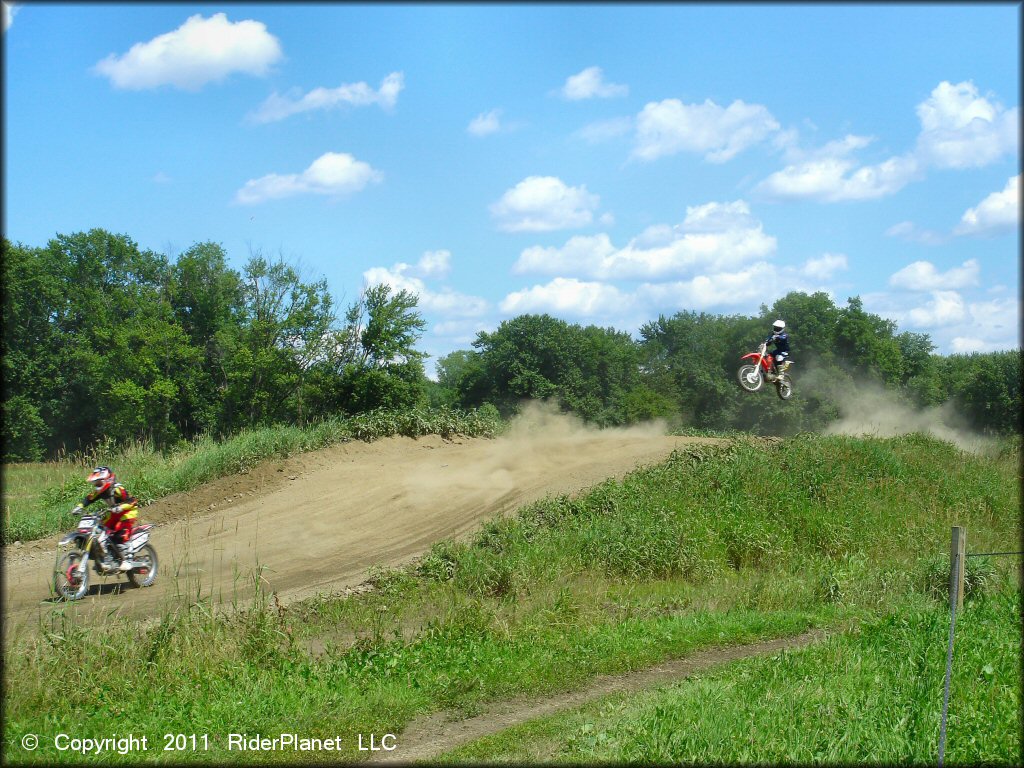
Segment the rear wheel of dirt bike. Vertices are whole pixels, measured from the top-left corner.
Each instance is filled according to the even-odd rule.
[[[155,550],[150,544],[146,544],[132,557],[135,562],[140,564],[127,573],[129,580],[137,587],[147,587],[152,585],[157,577],[158,569],[158,558]]]
[[[88,589],[89,574],[86,568],[80,575],[76,572],[85,555],[82,551],[76,550],[64,555],[58,562],[55,568],[54,579],[54,589],[57,596],[65,601],[74,601],[82,598],[86,593]]]
[[[740,386],[745,390],[749,392],[756,392],[762,387],[764,380],[762,372],[759,366],[747,364],[741,366],[738,371],[738,378]]]
[[[784,401],[790,399],[792,395],[792,385],[788,378],[783,379],[779,379],[776,383],[778,397]]]

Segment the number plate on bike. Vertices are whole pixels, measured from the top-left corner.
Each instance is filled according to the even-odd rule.
[[[94,517],[83,517],[80,521],[77,530],[81,532],[90,532],[94,526],[96,518]]]

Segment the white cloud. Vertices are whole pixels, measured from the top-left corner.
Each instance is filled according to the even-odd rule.
[[[531,176],[518,183],[515,187],[507,191],[498,202],[490,206],[491,214],[498,222],[499,229],[511,232],[536,232],[581,227],[590,224],[593,219],[593,212],[601,202],[599,196],[589,193],[585,186],[570,187],[558,178]]]
[[[172,180],[170,176],[162,171],[158,171],[152,178],[152,182],[160,184],[165,184],[171,182]]]
[[[628,95],[628,86],[604,82],[602,69],[596,66],[592,66],[568,78],[561,91],[562,95],[568,100],[579,100],[597,97],[608,98]]]
[[[958,292],[949,290],[932,291],[932,299],[920,306],[911,309],[905,313],[905,320],[912,326],[921,328],[939,327],[963,322],[968,316],[967,304]]]
[[[572,278],[557,277],[546,285],[540,285],[508,294],[499,307],[503,312],[515,315],[534,312],[546,312],[563,313],[575,316],[587,317],[615,312],[622,312],[628,300],[626,295],[613,286],[597,282],[585,282]]]
[[[431,277],[438,277],[446,275],[450,270],[451,253],[447,250],[425,251],[416,267],[421,275]]]
[[[951,351],[955,354],[967,354],[977,352],[988,352],[1000,350],[1000,345],[975,337],[970,337],[958,336],[951,339]]]
[[[271,174],[247,182],[236,194],[236,202],[243,204],[254,204],[301,194],[316,194],[340,196],[362,190],[367,184],[382,181],[383,175],[368,164],[357,160],[351,154],[328,152],[315,160],[307,169],[300,173],[283,175]]]
[[[895,321],[902,329],[911,328],[928,333],[941,353],[1003,350],[1020,348],[1020,306],[1017,297],[997,297],[987,301],[969,301],[959,291],[942,290],[932,292],[929,300],[914,307],[914,295],[903,293],[870,294],[863,296],[865,307],[870,311]]]
[[[688,208],[684,223],[676,226],[660,225],[648,228],[622,248],[615,248],[607,234],[573,237],[561,248],[534,246],[523,251],[513,268],[516,273],[570,274],[599,279],[657,278],[699,270],[719,272],[774,254],[777,239],[764,233],[761,223],[752,217],[746,202],[739,200],[729,203],[712,203]]]
[[[963,214],[960,224],[953,230],[956,235],[987,235],[1012,230],[1020,227],[1020,203],[1021,175],[1020,174],[1009,179],[1004,190],[990,194],[975,207],[968,210]]]
[[[139,90],[168,85],[191,91],[198,90],[208,83],[223,80],[234,72],[263,76],[283,55],[278,39],[269,33],[263,23],[252,20],[230,23],[224,13],[219,13],[206,20],[199,14],[190,17],[175,31],[161,35],[147,42],[134,44],[122,57],[112,54],[95,65],[94,70],[110,79],[114,86],[122,89]]]
[[[820,257],[809,259],[803,266],[802,270],[803,274],[810,278],[818,280],[826,280],[831,278],[836,272],[848,269],[847,257],[842,254],[835,254],[827,253]]]
[[[917,113],[921,122],[922,130],[918,138],[918,153],[925,162],[940,168],[969,168],[987,165],[1005,155],[1017,152],[1019,148],[1019,107],[1007,111],[999,102],[980,96],[975,85],[970,81],[953,84],[943,80],[932,92],[929,98],[917,106]]]
[[[859,145],[850,142],[840,143],[833,142],[811,159],[791,165],[771,175],[756,187],[756,192],[772,199],[806,199],[827,202],[874,199],[893,194],[910,182],[920,177],[922,167],[913,155],[895,156],[879,164],[857,167],[857,163],[846,155]]]
[[[969,309],[971,320],[971,329],[979,335],[1001,345],[1003,349],[1019,346],[1020,330],[1020,304],[1016,296],[971,303]]]
[[[576,135],[592,145],[628,134],[633,128],[634,123],[633,118],[626,116],[600,121],[589,124],[576,132]]]
[[[437,313],[446,317],[477,317],[488,311],[488,304],[484,299],[459,293],[447,287],[436,290],[429,288],[423,278],[432,278],[444,276],[450,269],[451,254],[448,250],[426,251],[415,266],[400,262],[390,268],[374,267],[363,273],[364,280],[369,285],[388,284],[395,290],[406,290],[419,296],[418,307],[423,311]]]
[[[780,279],[778,270],[766,262],[759,262],[737,271],[698,275],[689,280],[675,282],[643,285],[638,288],[638,297],[644,306],[670,307],[674,309],[690,308],[703,310],[713,307],[733,307],[750,306],[766,300],[766,286],[772,286]]]
[[[740,152],[760,142],[780,128],[779,124],[763,105],[749,105],[739,100],[724,108],[709,100],[701,104],[686,105],[675,98],[655,103],[648,103],[638,115],[636,121],[637,143],[632,155],[642,160],[648,161],[683,151],[702,153],[708,161],[718,163],[727,161]]]
[[[948,341],[951,351],[957,353],[986,352],[1019,348],[1021,343],[1020,334],[1020,304],[1016,298],[1003,298],[968,304],[969,321],[955,328],[956,334]]]
[[[376,91],[365,82],[345,84],[332,89],[318,87],[303,95],[299,91],[291,95],[281,96],[275,92],[264,101],[249,117],[252,122],[265,123],[282,120],[290,116],[304,112],[334,108],[345,104],[356,107],[378,105],[385,109],[392,109],[397,102],[398,95],[404,87],[404,75],[400,72],[393,72],[385,77]]]
[[[932,92],[929,98],[917,106],[921,129],[914,150],[873,165],[861,165],[850,154],[864,148],[871,139],[851,135],[808,154],[795,147],[795,137],[786,142],[784,148],[788,166],[769,176],[756,187],[757,192],[771,199],[805,199],[823,202],[875,199],[896,193],[909,183],[921,179],[928,168],[967,168],[987,165],[1005,155],[1019,152],[1019,108],[1007,110],[998,102],[979,96],[976,87],[969,81],[953,85],[943,80]],[[910,222],[902,222],[886,234],[932,244],[946,241],[945,237],[934,232],[918,231]]]
[[[10,28],[13,23],[14,17],[20,9],[20,6],[12,3],[3,2],[4,28],[5,33]]]
[[[467,127],[467,132],[475,136],[486,136],[497,132],[501,130],[500,116],[502,111],[498,108],[485,113],[483,113],[474,118]]]
[[[981,268],[976,259],[969,259],[959,268],[953,268],[943,273],[939,273],[934,265],[927,261],[917,261],[894,273],[888,280],[890,286],[918,292],[954,290],[977,285]]]
[[[947,242],[948,238],[947,236],[933,230],[921,229],[909,221],[904,221],[890,227],[885,231],[885,235],[891,237],[896,237],[909,242],[918,242],[927,245],[939,245]]]

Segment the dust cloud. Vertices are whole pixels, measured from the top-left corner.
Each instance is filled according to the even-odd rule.
[[[951,402],[929,408],[915,408],[902,402],[891,393],[876,385],[850,383],[833,393],[842,418],[823,429],[824,434],[887,437],[917,432],[931,435],[939,439],[953,443],[963,450],[975,453],[983,453],[993,445],[993,441],[973,431]]]
[[[634,446],[629,450],[637,450],[641,443],[668,441],[666,423],[660,420],[622,428],[601,429],[587,424],[575,415],[560,412],[556,405],[546,402],[528,401],[523,403],[518,414],[510,422],[509,428],[497,438],[481,442],[476,449],[473,462],[462,466],[447,464],[432,470],[422,470],[403,479],[405,487],[418,494],[428,494],[443,489],[462,493],[476,491],[489,493],[518,491],[534,477],[543,477],[562,468],[567,474],[588,455],[593,454],[595,459],[619,446]]]

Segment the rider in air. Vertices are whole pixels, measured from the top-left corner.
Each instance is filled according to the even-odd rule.
[[[72,512],[78,514],[87,506],[96,501],[103,501],[108,507],[107,518],[102,522],[109,535],[109,541],[117,545],[117,551],[120,560],[119,571],[129,571],[131,559],[127,551],[127,543],[131,536],[137,517],[138,501],[118,482],[114,473],[109,467],[101,466],[94,469],[87,481],[93,484],[94,490],[85,496]]]
[[[788,359],[790,351],[790,345],[789,336],[785,329],[786,324],[782,319],[774,321],[772,333],[766,340],[766,343],[774,343],[775,348],[772,354],[774,373],[776,377],[785,371],[788,367],[789,363]]]

